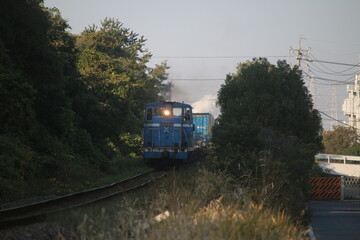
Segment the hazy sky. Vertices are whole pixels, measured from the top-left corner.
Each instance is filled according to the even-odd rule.
[[[328,61],[354,64],[358,64],[360,59],[360,0],[352,0],[221,0],[101,0],[45,0],[45,6],[59,8],[64,18],[68,20],[72,33],[80,33],[86,26],[94,24],[100,25],[100,21],[107,17],[117,18],[127,27],[147,39],[146,46],[153,54],[151,65],[167,60],[170,70],[170,79],[174,79],[175,88],[172,100],[184,101],[194,105],[197,111],[213,112],[216,116],[219,112],[213,107],[217,92],[223,81],[213,79],[224,79],[227,73],[233,73],[237,64],[253,57],[267,57],[273,64],[279,59],[286,59],[290,64],[295,64],[295,59],[290,57],[289,47],[298,48],[299,38],[303,37],[302,44],[304,48],[311,47],[312,58]],[[341,108],[343,100],[347,96],[345,84],[334,86],[332,81],[315,79],[315,101],[318,109],[338,119],[345,120]],[[359,72],[359,68],[338,65],[314,63],[308,65],[315,76],[328,79],[351,82],[355,78],[350,75],[343,75]],[[331,122],[328,117],[324,116],[324,128],[329,129]],[[178,79],[203,79],[189,81]],[[185,57],[203,57],[201,58],[183,58]],[[338,75],[333,72],[343,72]],[[304,68],[307,62],[303,62]]]

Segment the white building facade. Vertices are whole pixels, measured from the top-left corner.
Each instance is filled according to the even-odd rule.
[[[349,117],[348,124],[349,125],[353,127],[358,129],[358,133],[359,132],[360,126],[360,75],[356,75],[355,78],[355,84],[353,85],[349,85],[347,86],[348,98],[345,99],[343,104],[342,109],[345,115]]]

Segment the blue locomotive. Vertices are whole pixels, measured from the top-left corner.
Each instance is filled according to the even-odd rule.
[[[186,162],[191,161],[191,154],[194,150],[194,132],[195,128],[193,122],[192,109],[191,105],[178,102],[158,102],[147,104],[145,107],[144,117],[143,140],[144,160],[151,163],[162,162]]]

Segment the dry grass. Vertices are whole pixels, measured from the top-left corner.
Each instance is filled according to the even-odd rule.
[[[256,204],[252,201],[253,197],[232,179],[222,172],[214,173],[201,169],[188,173],[176,173],[157,190],[156,194],[129,197],[125,198],[116,206],[117,212],[114,217],[113,210],[102,209],[101,213],[95,219],[85,215],[78,229],[81,239],[154,239],[275,239],[302,239],[302,228],[298,225],[291,224],[290,218],[281,212],[266,208],[261,204]]]

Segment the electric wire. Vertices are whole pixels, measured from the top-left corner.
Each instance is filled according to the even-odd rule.
[[[321,81],[313,81],[311,82],[317,85],[334,86],[342,86],[351,84],[351,82],[333,82],[329,83],[328,81],[330,80],[326,79],[318,78],[319,77],[308,76],[313,79],[319,80]]]
[[[347,85],[352,83],[351,79],[353,79],[353,77],[343,80],[344,81],[332,79],[327,78],[323,78],[314,73],[310,70],[311,74],[307,73],[308,72],[303,72],[305,75],[311,79],[316,79],[325,82],[332,82],[330,83],[326,83],[320,84],[314,81],[311,82],[318,85]],[[314,75],[312,77],[311,73],[312,74]]]
[[[348,84],[334,83],[328,83],[318,82],[314,81],[313,83],[316,85],[321,86],[343,86]]]
[[[354,72],[348,73],[346,73],[344,72],[348,70],[345,70],[337,73],[333,72],[327,72],[315,65],[314,63],[310,62],[311,67],[313,67],[315,71],[325,74],[329,75],[338,76],[351,76],[349,75],[353,76],[360,73],[360,70]],[[354,66],[349,69],[355,68],[355,66]],[[308,66],[310,67],[309,64]]]
[[[223,81],[226,79],[224,78],[170,78],[166,80],[181,81]]]
[[[152,58],[156,58],[161,59],[165,58],[172,59],[231,59],[250,58],[289,58],[289,56],[276,56],[273,55],[269,56],[152,56]]]
[[[340,85],[347,85],[352,83],[355,75],[359,73],[360,71],[358,71],[350,73],[346,72],[356,67],[358,66],[352,66],[342,71],[334,71],[326,66],[327,65],[322,64],[322,62],[329,62],[327,61],[322,61],[318,63],[325,68],[331,72],[329,72],[325,71],[313,63],[316,59],[313,54],[310,54],[306,57],[310,57],[308,61],[311,63],[307,65],[308,67],[308,73],[304,71],[305,75],[309,77],[311,82],[317,85],[337,86]],[[351,76],[347,78],[340,80],[324,77],[319,76],[316,72],[329,75],[336,77],[340,77]],[[311,79],[315,79],[320,81],[311,81]]]
[[[348,84],[354,82],[352,81],[353,77],[352,77],[342,81],[333,79],[318,77],[320,76],[314,75],[316,76],[312,78],[326,81],[334,82],[342,84]]]
[[[359,67],[360,65],[360,64],[358,65],[353,65],[349,68],[342,71],[335,71],[331,69],[322,63],[325,62],[329,62],[327,61],[321,61],[317,60],[317,59],[313,54],[309,53],[309,55],[305,55],[309,58],[314,58],[308,61],[310,62],[310,63],[315,61],[316,62],[317,62],[322,66],[333,73],[334,74],[339,74],[344,73],[356,67]],[[337,62],[332,62],[335,63]]]
[[[320,113],[332,119],[333,120],[338,122],[349,127],[353,128],[357,130],[359,130],[359,129],[343,122],[337,119],[336,119],[329,115],[321,111],[319,111]]]
[[[310,55],[314,58],[309,61],[315,62],[324,63],[336,65],[350,66],[355,67],[360,67],[360,64],[354,64],[344,63],[336,62],[321,60],[316,59],[310,52]]]

